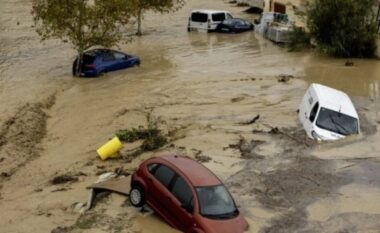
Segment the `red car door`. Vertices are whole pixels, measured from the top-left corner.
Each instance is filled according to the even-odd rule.
[[[189,232],[194,226],[193,212],[194,210],[194,199],[193,192],[191,187],[183,177],[176,175],[170,186],[171,195],[166,200],[166,205],[172,217],[171,217],[176,223],[176,227],[183,232]]]
[[[169,192],[168,188],[172,181],[175,175],[175,172],[167,166],[158,163],[158,166],[150,171],[150,173],[147,178],[148,182],[148,192],[146,196],[148,202],[154,210],[156,212],[170,224],[174,227],[177,227],[176,221],[173,218],[171,214],[167,205],[168,197],[171,197],[171,193]]]

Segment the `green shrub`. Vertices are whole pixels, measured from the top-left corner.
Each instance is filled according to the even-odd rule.
[[[311,47],[311,38],[309,33],[305,31],[305,29],[301,27],[293,27],[292,31],[290,31],[289,36],[289,42],[287,45],[290,51],[296,51]]]
[[[319,48],[324,52],[333,55],[341,57],[375,57],[377,48],[376,42],[377,34],[374,12],[372,10],[373,0],[314,0],[307,12],[307,24],[312,37],[315,38]]]
[[[116,134],[121,141],[131,143],[140,140],[144,140],[141,146],[141,151],[152,151],[160,148],[165,145],[168,141],[166,137],[162,133],[160,129],[158,128],[158,124],[156,120],[151,116],[151,113],[148,113],[146,117],[147,121],[147,128],[140,126],[137,128],[128,129],[124,130],[119,130]]]

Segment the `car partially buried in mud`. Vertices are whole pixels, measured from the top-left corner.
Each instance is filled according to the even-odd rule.
[[[299,118],[308,136],[313,139],[318,140],[335,140],[343,138],[346,136],[360,133],[359,117],[353,104],[347,94],[341,91],[319,84],[312,84],[306,92],[302,100],[299,110]]]
[[[221,181],[208,169],[201,164],[187,157],[172,155],[165,155],[165,156],[149,159],[142,163],[138,169],[133,175],[131,181],[131,189],[129,197],[131,204],[136,207],[141,207],[147,203],[153,210],[170,224],[174,228],[186,233],[242,233],[249,229],[249,225],[239,211],[231,195]]]

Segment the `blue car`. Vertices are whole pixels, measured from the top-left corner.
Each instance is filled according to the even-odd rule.
[[[232,18],[234,19],[227,19],[221,22],[218,26],[216,30],[217,31],[219,32],[236,33],[253,30],[254,29],[254,25],[250,22],[249,21],[237,18]]]
[[[140,65],[140,59],[136,56],[126,54],[121,52],[108,49],[95,49],[84,52],[83,59],[80,71],[80,76],[91,77],[95,77],[102,74],[112,71],[123,69]],[[77,72],[77,68],[78,58],[73,62],[72,72],[74,76]]]

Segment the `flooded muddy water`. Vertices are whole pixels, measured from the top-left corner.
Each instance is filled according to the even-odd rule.
[[[354,67],[344,67],[345,60],[327,58],[315,52],[291,53],[251,32],[240,34],[226,34],[187,32],[186,27],[190,11],[199,8],[227,9],[235,16],[252,20],[258,16],[244,13],[244,9],[220,0],[189,0],[182,10],[169,15],[147,14],[143,21],[144,37],[134,37],[131,43],[120,45],[119,49],[141,57],[142,67],[110,73],[96,79],[71,78],[71,63],[76,53],[68,45],[52,39],[41,43],[31,27],[30,0],[2,1],[0,11],[0,126],[0,204],[0,230],[6,232],[49,232],[59,226],[65,227],[66,232],[175,232],[155,214],[143,214],[124,203],[125,198],[114,195],[103,198],[95,208],[83,216],[72,210],[73,203],[86,201],[88,194],[87,187],[97,180],[99,174],[121,167],[132,172],[141,161],[152,156],[151,152],[144,153],[132,161],[114,160],[103,162],[98,159],[95,150],[115,134],[117,130],[146,124],[145,116],[149,112],[159,119],[160,127],[166,132],[174,132],[168,145],[161,150],[211,157],[211,161],[203,163],[227,184],[250,225],[250,232],[345,232],[376,232],[380,218],[378,206],[369,202],[378,202],[380,171],[377,167],[380,149],[377,127],[380,121],[378,100],[379,60],[354,60]],[[306,140],[295,113],[307,86],[310,82],[318,82],[344,90],[352,96],[362,118],[363,135],[356,139],[348,139],[337,143],[315,144]],[[60,185],[51,185],[49,181],[54,177],[63,174],[77,175],[79,181]],[[288,83],[279,83],[277,77],[283,74],[294,76]],[[249,120],[260,114],[259,120],[253,125],[240,124]],[[352,224],[345,228],[344,223],[349,220]],[[238,145],[244,138],[245,144]]]

